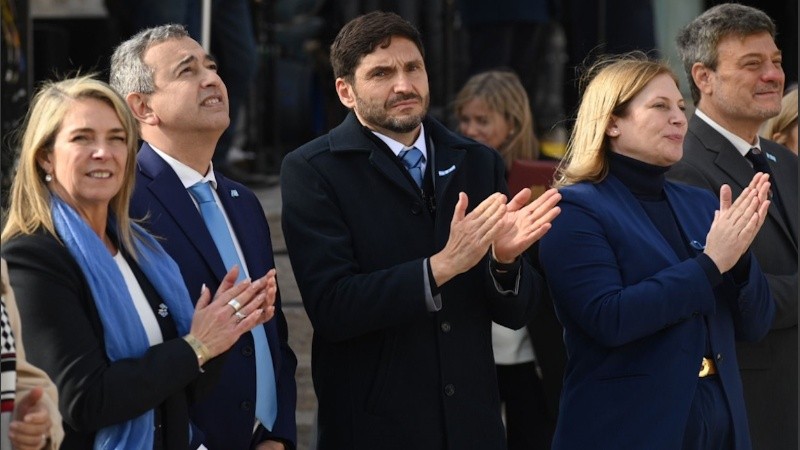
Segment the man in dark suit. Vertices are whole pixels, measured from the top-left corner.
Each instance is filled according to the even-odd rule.
[[[428,116],[429,89],[419,32],[396,14],[375,12],[353,19],[338,33],[331,54],[339,100],[352,111],[338,127],[287,155],[282,166],[283,228],[293,269],[313,328],[312,373],[319,404],[317,449],[505,449],[491,342],[491,320],[512,328],[522,328],[538,296],[539,277],[519,255],[549,229],[560,196],[552,190],[528,205],[529,189],[506,203],[503,161],[495,150],[456,135]]]
[[[217,141],[229,123],[227,91],[217,73],[215,61],[178,25],[166,25],[142,31],[118,47],[112,59],[111,83],[125,98],[139,121],[144,142],[137,158],[135,191],[131,204],[131,216],[146,218],[145,225],[155,235],[163,238],[162,245],[178,264],[188,289],[194,293],[203,283],[214,292],[231,264],[208,228],[194,198],[194,186],[207,181],[213,190],[213,204],[221,208],[235,252],[236,263],[252,280],[264,276],[274,265],[268,225],[259,201],[250,190],[214,171],[211,161]],[[226,355],[221,377],[215,388],[192,407],[192,419],[204,434],[204,444],[210,449],[294,449],[296,438],[295,408],[296,389],[294,378],[296,359],[287,342],[288,332],[278,296],[275,303],[275,318],[264,325],[265,345],[254,343],[255,334],[244,334]],[[272,415],[258,415],[259,401],[271,402]],[[257,393],[256,386],[262,376],[269,380],[270,388]],[[257,372],[257,357],[270,362]]]
[[[757,136],[758,127],[767,119],[779,113],[784,82],[780,51],[774,41],[776,31],[771,19],[758,9],[736,4],[723,4],[710,9],[687,25],[678,36],[678,48],[686,70],[697,109],[690,121],[682,159],[667,175],[673,179],[708,188],[718,194],[721,184],[729,184],[736,198],[756,172],[769,172],[772,185],[772,200],[766,221],[751,247],[766,276],[777,307],[774,323],[767,337],[759,343],[738,345],[737,350],[754,449],[798,449],[798,259],[797,230],[798,210],[797,157],[784,147]]]

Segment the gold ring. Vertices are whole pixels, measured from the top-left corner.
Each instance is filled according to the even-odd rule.
[[[234,313],[237,313],[242,307],[242,305],[234,298],[233,298],[226,304],[230,306],[234,309]]]

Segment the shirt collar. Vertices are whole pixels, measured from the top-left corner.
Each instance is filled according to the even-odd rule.
[[[386,144],[397,157],[401,151],[415,147],[420,150],[427,161],[427,149],[425,135],[424,125],[420,123],[420,132],[418,137],[411,147],[407,147],[403,144],[389,137],[375,131],[370,130]]]
[[[205,176],[195,170],[187,165],[164,152],[151,144],[148,143],[153,150],[170,166],[179,178],[181,182],[186,189],[200,182],[207,182],[211,183],[211,187],[216,191],[217,184],[213,168],[213,162],[209,162],[209,170]]]
[[[698,108],[694,111],[697,116],[722,135],[733,145],[742,156],[744,156],[753,148],[758,148],[760,151],[760,138],[757,134],[755,144],[750,144],[745,140],[724,128],[709,117]]]

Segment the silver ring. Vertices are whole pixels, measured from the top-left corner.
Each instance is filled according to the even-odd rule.
[[[242,305],[234,298],[233,298],[226,304],[230,306],[234,309],[234,313],[237,313],[242,307]]]
[[[235,315],[236,319],[236,323],[238,323],[245,319],[248,316],[243,313],[239,311],[236,311],[234,315]]]

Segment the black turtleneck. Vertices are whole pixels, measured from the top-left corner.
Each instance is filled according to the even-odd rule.
[[[669,167],[658,166],[647,163],[613,152],[609,152],[609,161],[610,173],[621,181],[637,199],[652,222],[672,248],[681,261],[691,258],[694,252],[688,245],[687,241],[680,228],[664,191],[665,175]],[[722,276],[713,261],[706,254],[702,253],[695,257],[707,276],[712,286],[716,286],[723,281]]]

